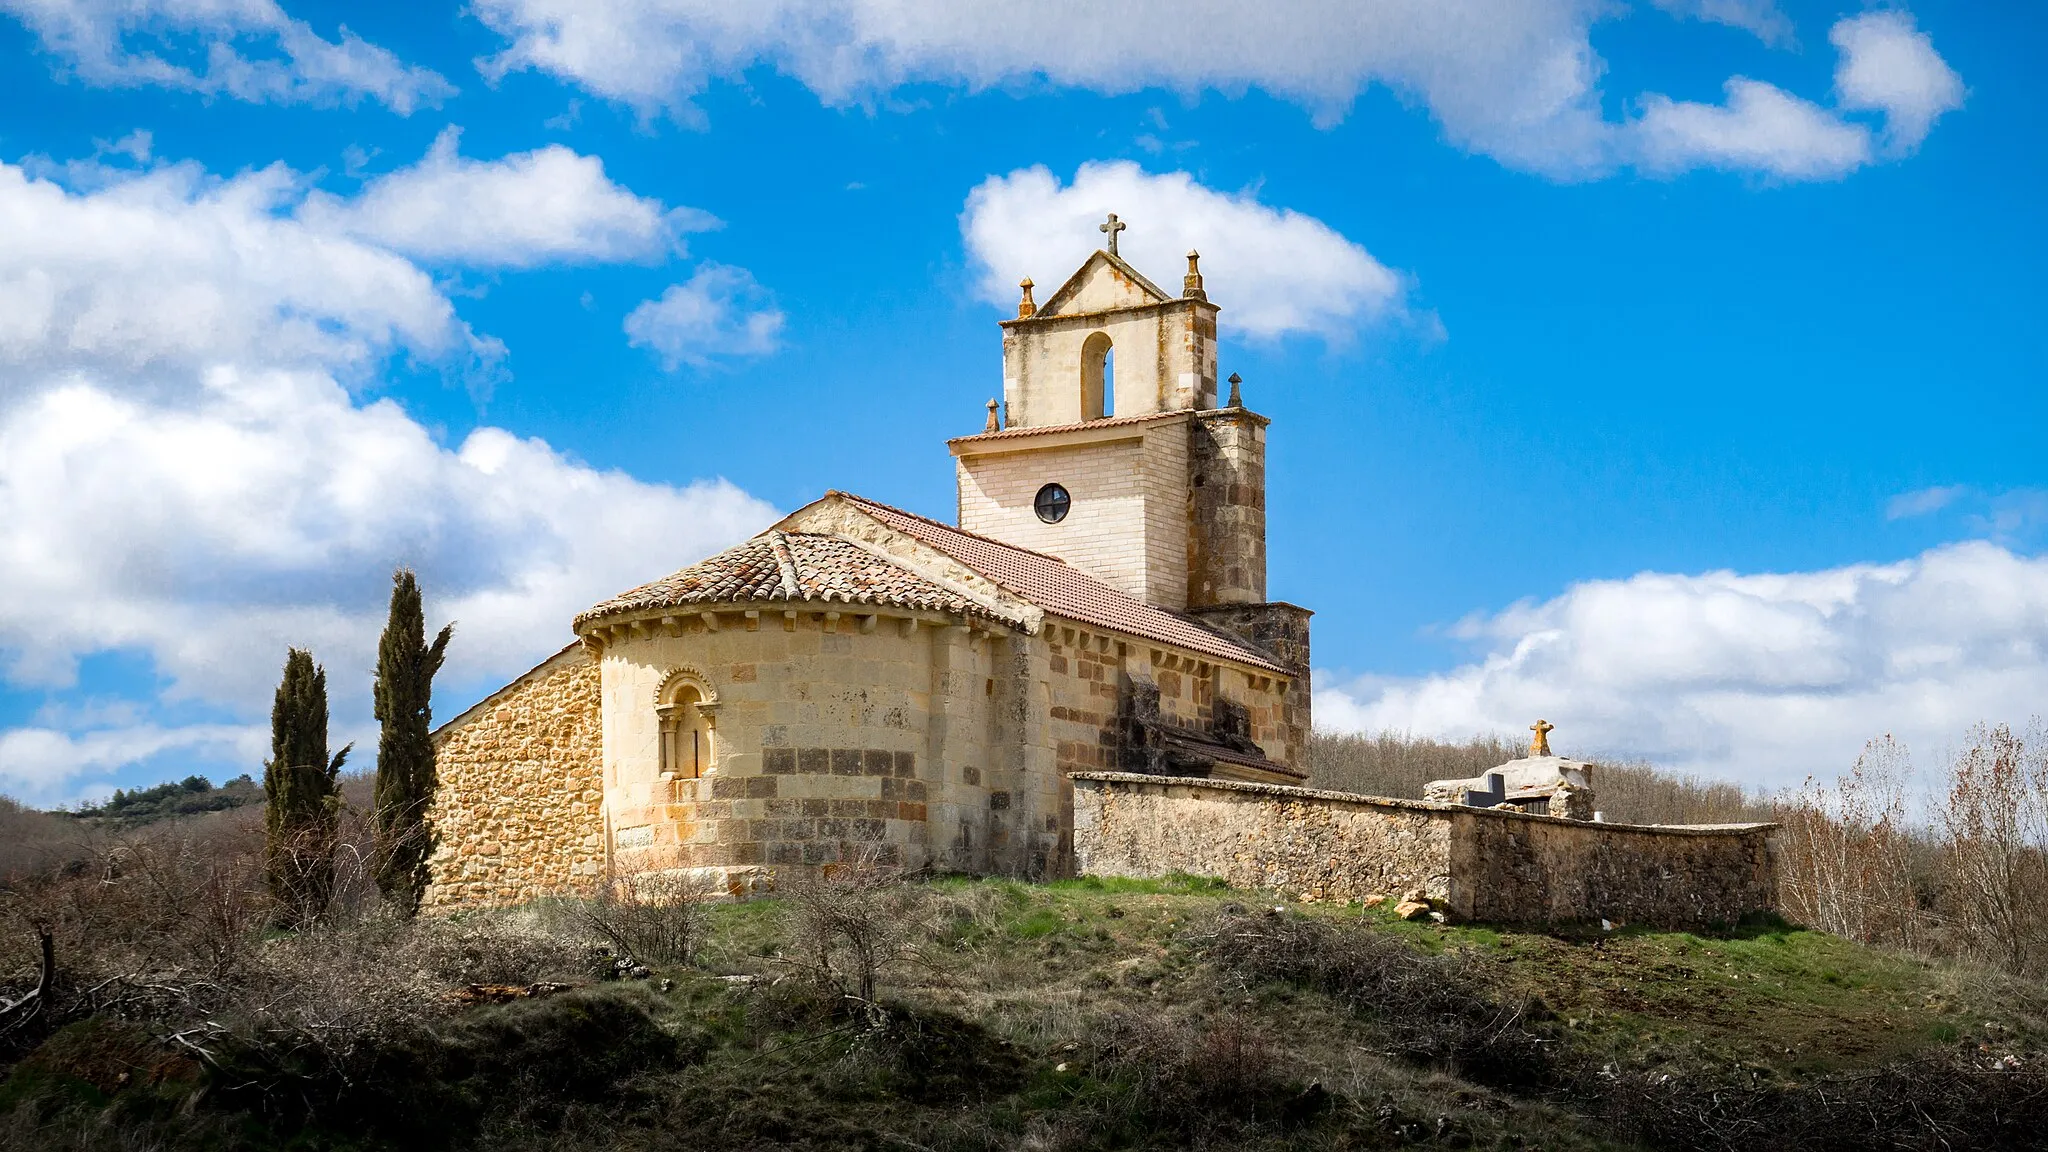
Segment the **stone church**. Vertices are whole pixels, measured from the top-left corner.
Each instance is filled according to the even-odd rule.
[[[957,479],[956,522],[943,523],[855,495],[831,491],[738,546],[589,608],[572,622],[577,641],[441,728],[430,905],[498,904],[584,884],[601,875],[681,870],[737,893],[755,888],[767,872],[873,856],[907,867],[1045,877],[1074,871],[1074,775],[1104,772],[1269,784],[1301,783],[1310,728],[1309,611],[1266,597],[1265,418],[1242,405],[1236,375],[1218,397],[1217,318],[1192,252],[1179,294],[1166,293],[1117,254],[1114,215],[1108,242],[1039,305],[1026,279],[1015,319],[1003,320],[1003,401],[990,400],[984,428],[947,442]]]

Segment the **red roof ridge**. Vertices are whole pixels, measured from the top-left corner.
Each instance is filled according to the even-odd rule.
[[[1186,408],[1159,412],[1107,417],[1055,425],[1013,427],[949,438],[947,444],[990,439],[1020,437],[1033,434],[1047,434],[1093,428],[1127,426],[1181,417],[1187,417],[1211,410],[1192,408]]]
[[[1064,565],[1070,568],[1074,567],[1057,556],[1023,547],[1014,543],[976,532],[855,494],[838,490],[828,490],[826,496],[838,496],[855,502],[910,518],[973,539]],[[1100,579],[1090,575],[1089,579]]]

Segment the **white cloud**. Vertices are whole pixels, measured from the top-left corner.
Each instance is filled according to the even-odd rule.
[[[65,60],[73,74],[90,83],[113,86],[160,86],[257,102],[353,102],[367,95],[405,116],[420,107],[434,107],[456,90],[433,71],[404,64],[392,53],[340,27],[336,41],[322,38],[305,22],[289,18],[273,0],[0,0],[0,9],[17,17],[36,35],[43,48]]]
[[[1402,309],[1403,281],[1359,245],[1313,217],[1260,203],[1253,193],[1224,193],[1200,185],[1186,171],[1152,175],[1130,161],[1084,164],[1065,187],[1042,165],[988,178],[970,193],[960,219],[963,239],[977,272],[977,289],[984,299],[1002,306],[1015,305],[1018,278],[1031,274],[1049,293],[1100,244],[1099,223],[1113,210],[1130,225],[1120,238],[1120,253],[1172,294],[1177,294],[1187,251],[1200,250],[1208,295],[1226,308],[1225,321],[1255,338],[1307,333],[1339,338],[1365,320]]]
[[[945,0],[764,0],[740,5],[714,0],[481,0],[476,14],[511,44],[483,65],[487,76],[532,67],[649,111],[663,107],[689,114],[688,101],[712,82],[762,62],[798,79],[832,105],[865,102],[902,84],[927,81],[976,88],[1045,83],[1115,94],[1159,87],[1190,93],[1211,89],[1233,94],[1255,87],[1310,107],[1324,123],[1340,119],[1363,90],[1381,84],[1429,107],[1453,141],[1516,165],[1547,171],[1575,171],[1603,164],[1606,134],[1595,85],[1602,66],[1587,38],[1588,25],[1605,6],[1593,0],[1480,0],[1452,5],[1430,0],[1295,0],[1257,5],[1228,0],[1136,0],[1108,7],[1082,0],[1045,0],[1029,5],[961,4]]]
[[[222,181],[187,163],[111,180],[81,194],[10,164],[0,168],[0,281],[0,366],[51,369],[92,365],[132,370],[169,364],[189,368],[216,362],[361,364],[402,346],[433,357],[461,354],[492,355],[494,347],[473,335],[426,273],[396,253],[283,216],[301,193],[298,176],[279,164]],[[0,378],[0,396],[22,385],[27,377]]]
[[[775,351],[786,316],[775,305],[772,296],[744,269],[705,261],[686,283],[671,285],[659,298],[641,303],[625,318],[624,329],[632,346],[650,349],[671,372],[686,364],[703,365],[716,358],[761,355]]]
[[[1937,118],[1962,106],[1964,91],[1962,80],[1935,51],[1930,37],[1916,30],[1909,13],[1887,9],[1841,20],[1830,30],[1830,40],[1842,54],[1834,77],[1839,100],[1843,108],[1884,112],[1887,144],[1895,151],[1909,152],[1923,141]]]
[[[1675,101],[1658,93],[1644,96],[1641,116],[1630,124],[1630,146],[1638,166],[1670,174],[1703,166],[1758,173],[1785,180],[1836,179],[1879,158],[1879,148],[1869,128],[1844,114],[1875,111],[1884,113],[1883,153],[1894,158],[1916,149],[1939,116],[1962,106],[1962,82],[1903,11],[1883,11],[1843,19],[1832,27],[1829,38],[1841,54],[1835,75],[1836,107],[1830,109],[1763,82],[1739,76],[1727,80],[1725,105]]]
[[[1767,45],[1788,45],[1795,39],[1792,23],[1778,7],[1775,0],[1653,0],[1657,7],[1675,16],[1720,24],[1749,31]]]
[[[428,275],[398,253],[291,212],[296,178],[278,167],[220,182],[188,165],[73,190],[0,164],[0,327],[0,654],[0,676],[19,686],[64,686],[84,655],[117,651],[144,656],[167,685],[161,700],[194,701],[218,721],[196,726],[58,718],[0,736],[0,789],[37,796],[75,795],[75,779],[160,752],[219,753],[240,725],[263,717],[286,644],[310,645],[329,668],[339,739],[359,738],[368,718],[367,679],[392,567],[403,562],[421,571],[435,618],[460,621],[443,686],[490,687],[559,646],[575,611],[741,537],[774,518],[774,509],[719,479],[672,487],[594,468],[500,428],[478,428],[451,451],[391,400],[358,403],[337,376],[369,372],[397,353],[423,359],[480,346]]]
[[[81,787],[81,778],[107,774],[125,765],[169,753],[236,759],[251,766],[252,776],[269,751],[267,729],[253,725],[196,724],[173,728],[142,724],[126,727],[70,732],[44,727],[28,727],[0,731],[0,791],[32,805],[49,806],[110,790],[105,785]]]
[[[1321,726],[1353,730],[1399,729],[1457,737],[1481,730],[1519,731],[1540,715],[1560,726],[1554,741],[1565,753],[1646,755],[1670,767],[1774,788],[1843,769],[1868,738],[1890,732],[1919,750],[1937,751],[1977,720],[2024,720],[2048,701],[2048,557],[2021,555],[1987,542],[1937,548],[1906,562],[1774,575],[1645,573],[1629,579],[1586,582],[1545,603],[1522,605],[1469,623],[1465,631],[1488,646],[1485,658],[1441,675],[1328,685],[1315,694],[1316,719]]]
[[[764,64],[795,78],[829,104],[869,103],[905,84],[928,82],[978,89],[1051,85],[1118,95],[1150,88],[1235,95],[1253,87],[1309,107],[1321,124],[1335,123],[1370,87],[1381,86],[1430,110],[1449,142],[1512,166],[1564,178],[1597,176],[1642,158],[1635,122],[1604,119],[1600,82],[1606,67],[1589,39],[1594,22],[1626,16],[1627,8],[1594,0],[1284,0],[1254,5],[1232,0],[1134,0],[1107,8],[1080,0],[1047,0],[1031,5],[965,5],[943,0],[554,0],[482,0],[473,10],[510,44],[480,65],[494,79],[514,69],[538,69],[650,113],[661,108],[694,117],[690,100],[713,82]],[[1823,124],[1832,115],[1807,102],[1737,76],[1726,113],[1650,94],[1641,99],[1664,112],[1650,134],[1648,163],[1666,169],[1700,166],[1748,167],[1789,178],[1830,177],[1858,166],[1857,126]],[[1960,83],[1904,13],[1887,11],[1843,20],[1830,35],[1845,56],[1837,81],[1844,110],[1884,110],[1901,148],[1916,144],[1936,116],[1960,103]],[[1775,47],[1792,44],[1792,25],[1772,0],[1656,0],[1676,15],[1744,28]]]
[[[420,163],[371,180],[358,196],[345,201],[327,194],[310,197],[300,216],[422,259],[478,266],[528,267],[551,262],[653,259],[681,250],[681,233],[717,227],[716,218],[695,209],[667,209],[656,199],[639,197],[606,177],[601,159],[554,145],[489,161],[462,158],[458,152],[459,128],[444,130]]]
[[[1866,164],[1871,158],[1871,138],[1864,127],[1846,122],[1826,109],[1763,82],[1738,77],[1726,81],[1726,106],[1674,101],[1660,95],[1650,96],[1635,129],[1643,165],[1657,171],[1681,171],[1700,166],[1759,172],[1786,179],[1818,179],[1838,177]]]
[[[1886,519],[1893,520],[1912,518],[1930,514],[1947,507],[1970,490],[1960,485],[1931,487],[1895,495],[1886,505]]]

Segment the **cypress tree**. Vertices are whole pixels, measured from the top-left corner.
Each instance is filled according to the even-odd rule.
[[[284,925],[297,928],[311,923],[325,911],[333,887],[333,854],[338,814],[336,779],[350,748],[328,757],[328,709],[324,669],[315,664],[309,651],[292,647],[288,653],[272,712],[272,758],[265,764],[267,877]]]
[[[422,598],[414,572],[402,569],[395,573],[386,627],[381,638],[374,692],[375,714],[381,725],[375,784],[375,878],[387,902],[404,916],[415,914],[428,879],[427,861],[432,849],[432,831],[425,818],[436,785],[435,754],[431,738],[431,687],[452,635],[452,625],[444,626],[430,645],[425,640]]]

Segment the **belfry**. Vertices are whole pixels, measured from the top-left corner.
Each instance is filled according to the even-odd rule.
[[[1266,599],[1265,418],[1243,407],[1234,375],[1227,403],[1218,404],[1218,306],[1209,301],[1193,251],[1178,295],[1168,295],[1116,253],[1120,219],[1100,225],[1106,242],[1039,304],[1025,278],[1017,317],[1002,321],[1003,384],[978,432],[949,440],[959,492],[951,525],[851,494],[830,491],[742,544],[594,606],[574,619],[575,643],[442,727],[431,905],[508,903],[612,876],[679,871],[736,894],[769,884],[777,870],[827,868],[858,858],[917,868],[1046,877],[1074,871],[1074,773],[1114,772],[1274,784],[1300,783],[1309,731],[1308,611]]]

